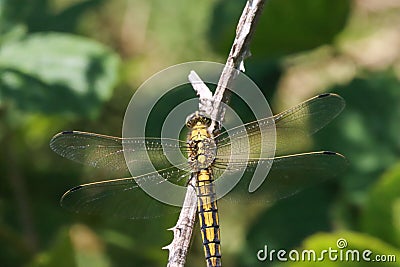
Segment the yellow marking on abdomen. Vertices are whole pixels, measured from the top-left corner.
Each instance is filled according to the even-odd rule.
[[[194,168],[194,171],[197,175],[196,188],[198,200],[198,213],[203,244],[207,267],[221,267],[221,249],[220,240],[219,219],[214,185],[212,182],[212,175],[211,168],[209,166],[215,158],[210,159],[206,157],[210,156],[203,143],[210,135],[207,129],[208,125],[201,120],[199,120],[192,126],[190,126],[191,132],[189,135],[189,139],[191,143],[196,145],[189,153],[189,162],[193,164]],[[210,149],[210,145],[207,141],[207,148]]]
[[[204,251],[207,263],[207,267],[221,267],[221,256],[220,235],[218,211],[215,193],[214,183],[212,185],[212,179],[211,170],[206,169],[198,172],[197,179],[198,212],[199,219]]]

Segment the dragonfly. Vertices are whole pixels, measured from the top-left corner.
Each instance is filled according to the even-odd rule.
[[[158,183],[166,182],[183,185],[188,184],[187,179],[196,179],[197,207],[207,267],[221,266],[221,248],[218,211],[214,182],[226,172],[253,172],[258,165],[272,163],[268,175],[262,184],[251,195],[248,191],[250,181],[245,174],[228,195],[218,200],[232,199],[236,196],[248,195],[252,198],[268,203],[290,196],[309,186],[334,177],[346,168],[347,162],[344,156],[335,152],[323,151],[294,154],[288,154],[294,145],[305,140],[321,129],[338,115],[344,109],[345,101],[338,94],[327,93],[316,96],[274,116],[251,122],[222,132],[213,137],[207,130],[211,122],[207,115],[197,112],[188,117],[186,125],[189,129],[188,140],[179,140],[156,138],[123,138],[78,131],[65,131],[57,134],[50,140],[50,146],[53,151],[68,159],[94,167],[104,168],[119,172],[129,173],[129,165],[139,169],[141,164],[150,158],[155,164],[155,171],[131,177],[97,181],[80,185],[67,191],[61,198],[61,205],[77,213],[98,214],[132,219],[157,217],[181,210],[176,207],[164,204],[150,197],[141,189],[140,184],[159,178]],[[275,124],[276,139],[271,149],[275,149],[272,154],[273,158],[265,158],[259,153],[260,141],[267,142],[273,141],[261,139],[262,134],[269,134],[269,126],[271,122]],[[186,153],[187,157],[172,165],[166,155],[166,149],[170,153]],[[247,155],[243,155],[242,146],[248,146]],[[127,161],[124,152],[133,155]]]

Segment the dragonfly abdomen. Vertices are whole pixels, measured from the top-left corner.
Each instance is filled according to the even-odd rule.
[[[221,267],[221,256],[220,233],[218,212],[215,189],[213,181],[211,166],[215,159],[216,151],[216,144],[208,131],[208,127],[210,126],[211,120],[197,112],[188,117],[186,125],[191,129],[188,138],[188,148],[189,146],[188,162],[193,175],[198,176],[196,177],[197,206],[204,251],[207,265],[207,267]]]
[[[200,227],[207,267],[221,267],[221,255],[220,234],[218,210],[217,206],[215,190],[212,177],[212,173],[210,168],[201,170],[197,173],[197,186],[198,208],[198,212]]]

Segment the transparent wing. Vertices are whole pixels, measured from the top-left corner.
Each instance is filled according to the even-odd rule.
[[[335,94],[321,94],[272,117],[263,119],[245,124],[244,127],[237,127],[224,132],[217,136],[216,139],[218,145],[217,158],[226,158],[232,155],[242,156],[247,146],[250,150],[249,157],[260,157],[259,150],[261,139],[261,132],[267,136],[273,134],[273,126],[275,123],[276,133],[276,149],[275,154],[277,156],[286,154],[299,144],[307,140],[307,136],[311,135],[321,129],[338,115],[343,109],[345,105],[344,99]],[[266,147],[273,149],[274,144],[266,145]],[[266,155],[272,155],[273,151],[266,151]],[[265,142],[272,142],[273,140],[269,141]]]
[[[51,139],[50,146],[55,152],[69,159],[95,167],[102,167],[110,169],[128,171],[124,155],[124,151],[132,154],[131,160],[135,167],[140,168],[141,164],[150,158],[152,162],[156,162],[158,172],[151,173],[132,178],[118,179],[87,184],[76,187],[68,191],[62,198],[62,205],[77,212],[100,214],[131,218],[139,218],[156,217],[179,209],[167,206],[149,197],[138,187],[138,183],[154,180],[161,177],[165,181],[178,182],[189,173],[186,160],[181,160],[182,165],[170,168],[171,164],[165,154],[170,153],[180,153],[186,150],[186,143],[176,140],[169,140],[153,138],[131,138],[127,139],[82,132],[73,131],[58,134]],[[246,124],[244,131],[238,128],[232,129],[216,137],[218,144],[217,157],[215,163],[215,174],[243,169],[250,172],[257,164],[271,162],[271,159],[260,159],[257,150],[260,145],[260,132],[268,134],[271,125],[275,122],[277,137],[277,154],[283,153],[295,142],[319,130],[335,117],[344,107],[344,100],[335,94],[325,94],[311,99],[289,110],[269,118]],[[337,153],[316,152],[276,158],[268,177],[257,191],[252,194],[266,201],[272,201],[293,194],[307,186],[328,178],[343,166],[345,159]],[[249,195],[247,190],[250,179],[245,176],[228,196],[241,195]],[[251,151],[249,163],[241,158],[243,143],[247,143],[247,135],[249,138]],[[229,161],[230,170],[225,167],[229,159],[231,153],[238,156],[233,160]]]
[[[159,169],[163,169],[172,166],[165,154],[172,154],[181,155],[182,151],[186,151],[186,143],[178,140],[170,139],[148,138],[121,138],[91,133],[75,131],[65,131],[54,136],[50,142],[50,148],[58,154],[71,160],[91,166],[115,170],[120,172],[129,173],[126,161],[125,162],[124,152],[131,153],[128,164],[135,164],[134,166],[140,168],[141,164],[150,160]],[[185,159],[178,163],[185,163]]]
[[[71,189],[65,193],[61,199],[62,206],[77,213],[94,214],[106,216],[113,216],[132,219],[149,218],[157,217],[171,213],[178,212],[180,209],[176,207],[164,204],[147,195],[138,185],[142,183],[157,182],[156,186],[167,181],[177,184],[185,183],[186,179],[189,175],[189,171],[184,169],[187,164],[180,166],[167,168],[167,169],[147,174],[137,177],[125,178],[98,182],[81,185]]]
[[[293,195],[307,187],[338,176],[347,168],[347,162],[344,156],[334,152],[322,151],[324,152],[314,152],[278,157],[274,158],[272,165],[267,177],[262,184],[256,191],[249,193],[249,185],[252,178],[252,173],[258,164],[270,164],[273,159],[250,159],[247,165],[244,161],[230,162],[228,168],[228,161],[219,159],[215,161],[214,173],[216,177],[226,173],[229,175],[235,175],[236,171],[245,170],[246,173],[235,187],[224,199],[236,201],[246,199],[253,201],[270,202]]]

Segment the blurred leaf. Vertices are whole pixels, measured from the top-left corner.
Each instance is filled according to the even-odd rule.
[[[22,38],[26,33],[26,27],[22,25],[17,25],[4,24],[0,25],[0,46],[4,43],[9,42]]]
[[[390,72],[384,73],[367,73],[364,78],[358,78],[342,87],[334,88],[333,91],[341,95],[346,100],[346,106],[342,113],[324,129],[315,136],[318,149],[328,149],[337,151],[346,156],[349,161],[349,169],[347,173],[341,181],[342,186],[349,191],[358,192],[363,190],[372,184],[380,173],[396,162],[400,148],[400,143],[398,137],[400,130],[400,107],[398,104],[400,100],[400,84],[397,78]]]
[[[263,14],[259,22],[255,36],[251,46],[252,54],[256,57],[264,56],[271,57],[276,57],[311,49],[324,44],[331,43],[337,34],[342,30],[346,23],[350,10],[351,1],[347,0],[340,0],[336,1],[326,0],[321,0],[317,1],[313,0],[270,0],[267,3]],[[246,1],[232,1],[222,0],[217,6],[214,12],[214,19],[210,31],[210,40],[215,49],[219,52],[225,54],[229,51],[235,32],[235,26]]]
[[[310,235],[319,231],[328,231],[331,227],[329,221],[330,203],[332,199],[335,188],[331,186],[331,183],[324,183],[317,186],[311,187],[296,195],[279,201],[266,211],[257,219],[255,224],[251,225],[248,230],[246,254],[239,257],[245,266],[264,266],[266,263],[260,263],[253,255],[266,244],[275,249],[291,249],[299,246],[303,239]]]
[[[24,0],[2,0],[0,4],[0,18],[1,16],[1,6],[3,6],[5,16],[9,23],[20,23],[28,26],[30,32],[37,31],[56,31],[71,32],[75,30],[81,16],[91,8],[98,6],[103,0],[70,1],[64,1],[67,6],[60,10],[55,7],[61,3],[53,3],[56,1],[46,0],[33,0],[28,3]]]
[[[29,267],[75,267],[105,267],[110,266],[109,260],[104,252],[104,246],[102,242],[91,229],[83,225],[73,225],[69,230],[61,229],[55,242],[49,250],[41,253],[36,257]]]
[[[50,14],[48,17],[40,19],[40,15],[35,12],[31,13],[30,23],[34,28],[31,29],[41,31],[45,30],[50,31],[59,31],[68,32],[72,31],[76,29],[79,22],[79,18],[87,11],[94,8],[105,1],[103,0],[88,0],[86,1],[79,1],[70,5],[62,10],[58,13],[54,14]],[[37,22],[40,21],[40,23]]]
[[[75,251],[75,256],[78,267],[106,267],[110,266],[109,260],[105,252],[104,245],[101,239],[97,236],[95,232],[85,225],[76,224],[78,225],[74,225],[70,228],[69,235],[71,240]]]
[[[210,19],[210,11],[213,6],[213,1],[198,1],[194,3],[189,1],[171,0],[167,1],[161,0],[153,0],[149,1],[144,1],[145,5],[142,2],[141,6],[144,12],[148,11],[151,18],[148,23],[148,39],[145,40],[151,43],[149,54],[160,53],[163,58],[175,57],[179,58],[179,62],[183,59],[193,60],[193,52],[196,56],[197,60],[201,54],[205,57],[210,57],[209,49],[203,49],[208,46],[206,38],[204,38]]]
[[[61,228],[55,241],[55,242],[48,251],[43,252],[37,255],[37,256],[32,263],[27,266],[31,267],[73,267],[77,266],[75,262],[75,258],[74,251],[68,232],[65,228]]]
[[[347,156],[350,162],[349,179],[343,180],[343,184],[347,189],[354,190],[361,190],[370,185],[380,173],[396,162],[400,149],[399,135],[400,131],[400,105],[400,85],[399,80],[390,72],[385,73],[370,73],[364,76],[369,78],[356,79],[346,86],[346,90],[334,90],[341,94],[346,101],[346,108],[327,131],[324,131],[325,136],[321,135],[320,143],[324,141],[334,147],[340,152]]]
[[[5,41],[15,39],[16,37],[20,37],[26,32],[26,28],[24,25],[16,23],[17,22],[13,21],[14,17],[10,14],[9,9],[9,7],[10,1],[1,0],[0,3],[0,47]]]
[[[350,83],[333,90],[344,98],[346,102],[346,106],[343,112],[322,131],[316,135],[316,149],[333,150],[344,154],[349,162],[348,171],[340,178],[338,187],[342,189],[340,203],[336,203],[336,224],[354,229],[360,230],[360,216],[368,198],[368,190],[375,182],[382,172],[397,162],[400,149],[399,135],[400,131],[400,104],[400,83],[393,73],[389,71],[380,73],[367,73],[361,78],[355,79]]]
[[[374,186],[369,194],[364,213],[363,212],[362,223],[363,229],[368,233],[376,236],[392,244],[399,246],[400,244],[400,200],[400,162],[386,172]]]
[[[317,257],[320,256],[323,250],[337,250],[337,252],[332,254],[337,256],[337,260],[329,260],[329,253],[324,253],[324,261],[311,261],[303,261],[291,262],[284,266],[298,267],[307,266],[316,266],[314,267],[322,266],[326,267],[357,266],[359,267],[364,266],[378,266],[393,267],[398,266],[398,262],[386,262],[372,263],[376,255],[394,255],[398,260],[400,256],[400,251],[376,238],[364,234],[353,232],[336,232],[334,233],[318,233],[306,239],[303,243],[301,247],[297,249],[300,253],[304,250],[314,250]],[[370,262],[362,260],[362,254],[364,250],[369,250],[373,253],[369,257],[372,261]],[[349,259],[352,259],[353,254],[356,258],[357,252],[351,253],[355,250],[357,250],[360,256],[360,261],[351,261],[353,260],[346,261],[346,251]],[[339,239],[344,239],[347,244],[343,249],[338,247]],[[343,260],[339,259],[342,252]]]
[[[6,43],[0,48],[0,103],[10,99],[20,109],[24,111],[37,111],[47,113],[59,113],[85,116],[93,118],[99,111],[101,103],[110,99],[117,77],[119,59],[117,55],[102,45],[88,39],[71,35],[54,33],[34,34],[20,40]]]

